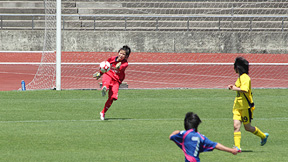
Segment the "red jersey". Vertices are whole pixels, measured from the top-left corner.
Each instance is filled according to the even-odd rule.
[[[112,57],[107,59],[107,60],[110,64],[110,70],[103,75],[105,75],[106,74],[112,78],[114,80],[115,80],[121,84],[122,82],[125,78],[125,71],[128,66],[128,63],[126,59],[124,59],[121,61],[116,61],[118,57],[119,56],[114,56]],[[116,64],[118,63],[121,62],[121,65],[119,69],[116,68]]]

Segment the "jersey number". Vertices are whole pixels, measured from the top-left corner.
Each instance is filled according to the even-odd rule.
[[[248,121],[248,117],[246,116],[240,118],[242,118],[242,121],[247,122]]]
[[[194,156],[197,156],[199,151],[200,138],[198,137],[192,137],[193,138],[190,140],[195,141],[197,142],[197,144],[194,152]]]

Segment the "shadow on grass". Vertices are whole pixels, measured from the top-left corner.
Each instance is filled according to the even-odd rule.
[[[111,121],[116,120],[114,121],[119,120],[131,120],[133,118],[105,118],[105,120]]]
[[[247,152],[253,152],[253,150],[241,150],[242,153]]]

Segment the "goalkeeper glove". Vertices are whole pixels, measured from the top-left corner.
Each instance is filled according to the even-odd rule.
[[[96,78],[97,80],[103,75],[99,72],[95,72],[97,73],[93,74],[93,78]]]
[[[116,68],[119,69],[121,65],[121,62],[120,62],[116,64]]]

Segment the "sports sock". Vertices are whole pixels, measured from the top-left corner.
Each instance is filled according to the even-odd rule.
[[[254,134],[262,139],[264,139],[266,136],[259,128],[255,127],[255,131],[252,133]]]
[[[105,114],[108,110],[108,109],[104,107],[101,112],[101,113]]]
[[[102,111],[102,113],[106,113],[111,106],[113,102],[113,101],[114,100],[109,98],[106,102]]]
[[[241,132],[234,132],[234,145],[239,148],[242,148],[240,147],[241,137]]]

